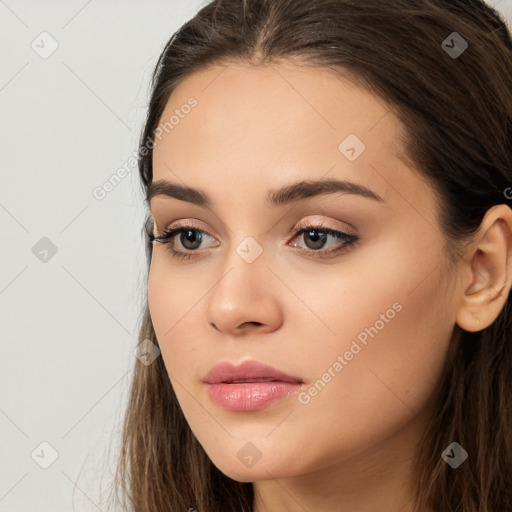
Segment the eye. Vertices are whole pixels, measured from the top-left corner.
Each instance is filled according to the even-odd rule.
[[[295,232],[293,239],[303,236],[307,248],[298,247],[300,253],[310,256],[317,257],[325,257],[345,251],[349,249],[359,240],[358,236],[326,227],[319,223],[315,224],[300,226]],[[201,255],[198,251],[203,241],[208,237],[216,241],[214,237],[207,232],[192,225],[178,225],[164,231],[158,238],[148,231],[147,233],[151,242],[155,241],[165,245],[170,254],[175,258],[182,259],[188,259],[200,257]],[[328,243],[330,237],[335,242],[334,247],[329,247]],[[177,241],[178,241],[183,249],[177,248]],[[327,244],[328,248],[324,248]]]
[[[194,253],[201,245],[206,236],[213,238],[210,234],[192,225],[185,225],[181,226],[175,226],[168,230],[165,230],[160,236],[156,237],[151,233],[147,232],[151,242],[155,241],[165,245],[167,250],[170,252],[173,257],[181,259],[188,259],[197,257],[200,255]],[[175,248],[176,243],[174,238],[178,238],[179,242],[185,250],[184,251]]]
[[[307,249],[299,248],[302,253],[316,257],[325,257],[345,251],[349,249],[359,240],[358,236],[341,231],[335,230],[324,226],[320,224],[301,226],[294,238],[302,237],[306,245]],[[334,247],[324,248],[328,243],[329,237],[334,239]],[[336,244],[336,240],[342,242]]]

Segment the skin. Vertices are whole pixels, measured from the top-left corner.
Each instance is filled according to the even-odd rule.
[[[154,241],[148,286],[150,312],[166,369],[188,424],[214,464],[230,478],[255,484],[255,511],[404,512],[412,510],[411,476],[414,451],[430,411],[430,400],[444,362],[456,322],[467,331],[479,331],[492,323],[502,308],[511,285],[511,210],[503,204],[490,209],[457,266],[451,267],[443,250],[444,240],[435,215],[436,202],[430,186],[402,159],[401,126],[390,107],[377,97],[328,70],[300,67],[288,61],[268,66],[249,67],[239,64],[207,68],[186,78],[173,93],[161,119],[167,119],[193,95],[199,104],[156,144],[153,157],[154,181],[166,180],[200,189],[213,201],[210,209],[173,198],[157,195],[150,204],[157,235],[178,221],[191,221],[207,232],[194,260],[174,259],[164,245]],[[372,326],[397,302],[403,307],[378,332],[306,405],[292,395],[255,412],[230,412],[211,402],[202,378],[217,362],[255,359],[303,379],[305,391],[317,382],[365,328]],[[267,192],[297,181],[328,177],[347,179],[364,185],[381,196],[382,202],[344,192],[317,196],[286,205],[269,207],[265,202]],[[320,222],[334,230],[356,232],[361,239],[345,251],[323,258],[300,253],[300,248],[318,251],[306,233],[295,237],[296,227],[302,221]],[[337,148],[348,134],[355,134],[367,147],[355,161],[349,161]],[[249,264],[235,250],[247,236],[253,236],[264,252]],[[252,467],[245,466],[236,455],[250,441],[262,455]],[[328,237],[327,248],[343,245],[337,238]],[[176,235],[175,249],[187,252]]]

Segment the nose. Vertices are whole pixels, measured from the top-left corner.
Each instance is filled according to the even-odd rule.
[[[209,324],[216,330],[221,333],[239,336],[249,332],[267,333],[274,331],[280,327],[283,322],[282,306],[279,299],[279,282],[267,267],[265,259],[261,256],[250,264],[233,251],[233,255],[226,266],[227,270],[210,292],[206,308],[206,317]]]

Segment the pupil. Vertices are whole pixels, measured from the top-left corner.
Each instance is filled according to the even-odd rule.
[[[314,245],[311,247],[306,243],[310,249],[317,249],[322,248],[326,241],[327,236],[325,233],[321,235],[320,236],[319,231],[315,230],[312,230],[307,233],[309,238],[313,240]]]
[[[189,231],[183,231],[180,236],[180,241],[185,248],[189,249],[193,249],[197,248],[200,244],[201,240],[200,236],[195,235],[196,231],[192,230],[187,230]],[[194,242],[200,242],[195,246],[190,247],[186,245],[190,242],[193,246]]]

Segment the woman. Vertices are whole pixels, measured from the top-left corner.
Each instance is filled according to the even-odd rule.
[[[148,208],[147,231],[148,281],[147,304],[139,341],[156,356],[136,365],[125,422],[118,477],[129,511],[271,512],[286,511],[500,512],[512,510],[512,359],[510,306],[512,227],[512,42],[508,28],[495,10],[478,0],[216,0],[205,6],[171,38],[157,63],[146,124],[141,138],[139,168]]]

